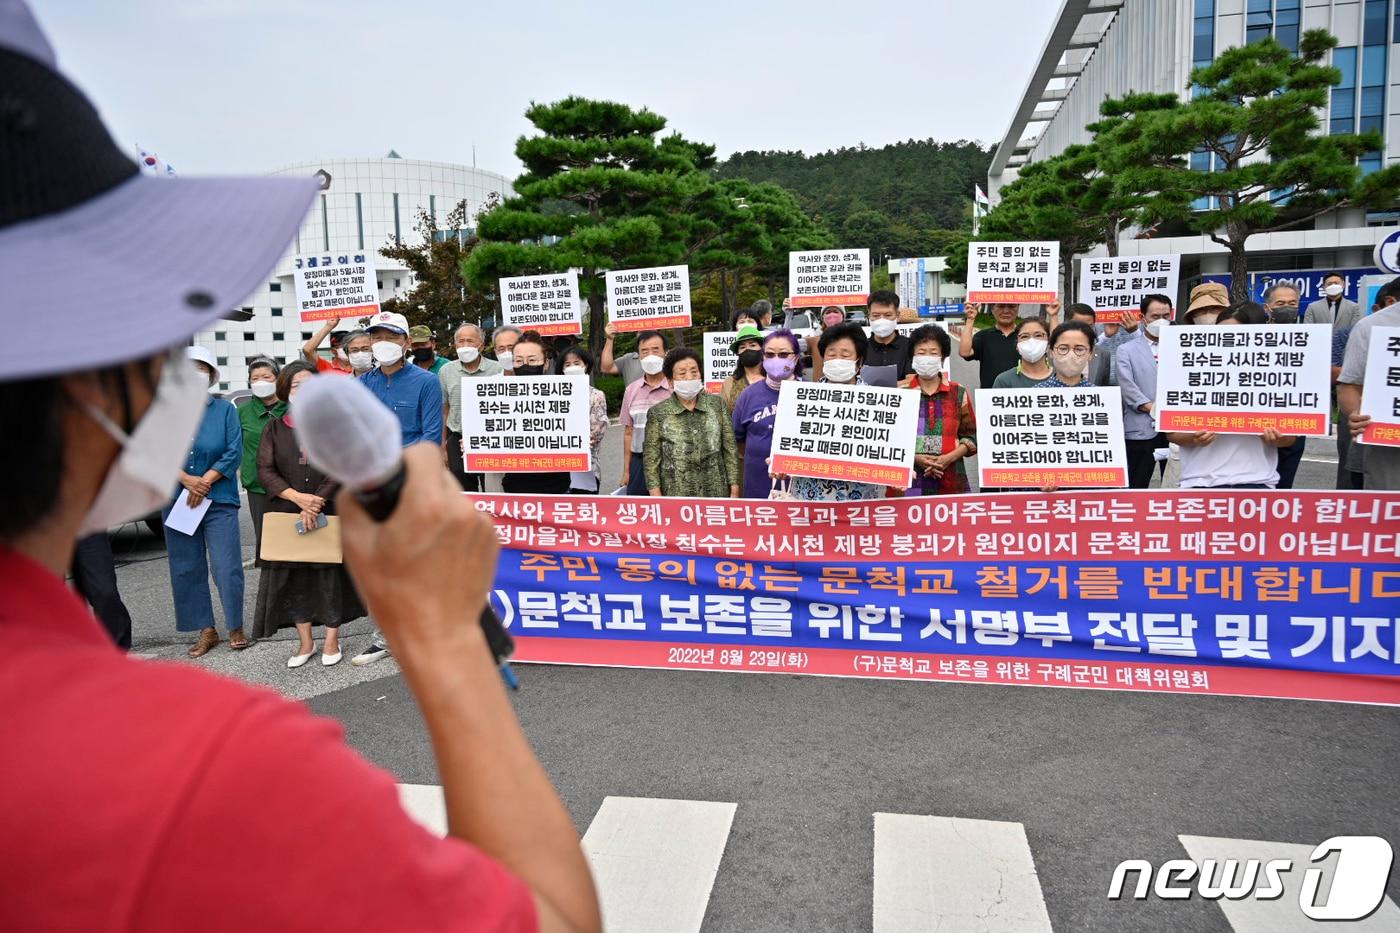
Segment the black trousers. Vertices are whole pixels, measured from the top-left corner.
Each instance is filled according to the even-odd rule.
[[[1296,475],[1301,463],[1306,443],[1306,437],[1299,436],[1293,445],[1278,450],[1277,470],[1279,474],[1279,482],[1276,488],[1281,489],[1292,489]]]
[[[484,476],[480,473],[469,473],[465,471],[462,447],[462,435],[457,432],[448,431],[446,435],[447,458],[449,470],[466,492],[480,492],[484,490]]]
[[[109,633],[117,646],[125,650],[131,648],[132,624],[129,613],[122,601],[118,590],[113,553],[107,533],[103,531],[81,539],[77,543],[72,570],[75,589],[91,606],[97,618]]]
[[[1155,451],[1169,445],[1164,434],[1159,433],[1155,438],[1143,439],[1126,439],[1125,448],[1130,488],[1139,489],[1150,488],[1154,469],[1157,465]]]

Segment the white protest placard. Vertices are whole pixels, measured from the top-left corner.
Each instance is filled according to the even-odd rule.
[[[724,381],[733,375],[738,365],[737,355],[732,348],[737,331],[715,331],[704,334],[704,376],[707,392],[720,393]]]
[[[1360,439],[1362,443],[1383,446],[1400,446],[1400,327],[1376,327],[1371,330],[1369,349],[1363,378],[1362,397],[1359,413],[1370,416],[1372,420]]]
[[[1096,323],[1118,323],[1126,311],[1139,311],[1143,298],[1149,294],[1164,294],[1175,305],[1178,285],[1180,255],[1175,254],[1148,256],[1127,256],[1087,259],[1083,261],[1081,268],[1078,300],[1096,310]]]
[[[588,376],[462,377],[462,428],[465,469],[469,472],[584,472],[591,469]]]
[[[771,468],[774,473],[834,480],[842,480],[907,488],[911,484],[918,420],[919,393],[915,390],[785,380],[781,386],[771,448]]]
[[[566,272],[540,275],[499,278],[504,324],[518,326],[523,330],[533,330],[546,337],[582,334],[582,308],[579,291],[577,270],[570,270]]]
[[[1209,432],[1229,434],[1259,434],[1271,428],[1285,435],[1325,436],[1329,433],[1332,335],[1330,324],[1295,325],[1168,326],[1161,331],[1155,412],[1159,430],[1166,432]]]
[[[967,275],[967,301],[973,303],[1050,303],[1058,300],[1059,246],[1058,241],[1036,242],[989,242],[970,242]]]
[[[1125,488],[1128,481],[1120,390],[1116,387],[1082,388],[976,389],[978,479],[982,488],[1107,487]]]
[[[338,254],[323,253],[296,257],[294,261],[293,278],[300,319],[304,322],[325,321],[348,317],[362,317],[374,315],[380,310],[377,279],[372,254],[366,253]]]
[[[866,305],[870,291],[869,248],[858,249],[799,251],[789,253],[789,286],[788,295],[791,307],[860,306]]]
[[[651,329],[668,329],[689,327],[691,323],[691,302],[688,265],[610,271],[605,273],[609,320],[618,332],[633,332]]]

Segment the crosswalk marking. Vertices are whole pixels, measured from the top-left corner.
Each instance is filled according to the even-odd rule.
[[[1024,829],[1020,823],[914,815],[875,813],[874,818],[874,868],[873,933],[909,933],[939,929],[966,931],[1051,931],[1050,922]]]
[[[735,803],[620,797],[606,797],[582,840],[599,892],[605,927],[610,933],[687,933],[700,930],[736,810]]]
[[[1262,864],[1272,859],[1292,859],[1294,868],[1280,874],[1286,891],[1281,897],[1269,900],[1250,898],[1235,900],[1220,899],[1216,902],[1236,933],[1300,933],[1341,926],[1349,933],[1370,933],[1374,931],[1400,931],[1400,907],[1387,897],[1376,912],[1363,921],[1336,923],[1310,920],[1299,907],[1299,891],[1315,844],[1304,845],[1240,839],[1183,835],[1178,837],[1191,859],[1199,864],[1208,859],[1216,861],[1214,880],[1218,880],[1225,859],[1234,859],[1242,863],[1249,859],[1258,859]],[[1266,881],[1261,877],[1258,884],[1263,885]]]

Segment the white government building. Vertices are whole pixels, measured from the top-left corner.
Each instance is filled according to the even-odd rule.
[[[246,322],[225,320],[196,336],[194,342],[210,349],[218,360],[222,391],[246,387],[246,361],[262,354],[280,361],[292,360],[321,324],[300,322],[292,280],[292,259],[299,254],[323,252],[365,252],[374,256],[381,301],[408,291],[414,283],[408,270],[378,254],[381,247],[397,239],[412,245],[420,241],[414,229],[419,208],[432,214],[440,225],[459,201],[467,200],[469,224],[490,195],[511,196],[509,181],[501,174],[458,164],[406,159],[391,151],[385,158],[316,160],[294,163],[274,171],[273,175],[312,176],[324,171],[330,180],[310,210],[289,253],[279,262],[272,276],[235,310],[251,316]]]
[[[1098,119],[1100,102],[1132,91],[1186,94],[1191,68],[1209,63],[1223,50],[1268,36],[1296,49],[1302,31],[1321,27],[1339,39],[1330,62],[1344,74],[1321,118],[1321,132],[1343,133],[1379,129],[1386,135],[1383,149],[1360,160],[1364,171],[1400,161],[1400,6],[1381,0],[1065,0],[988,172],[988,192],[995,205],[1000,188],[1014,180],[1021,166],[1055,156],[1072,144],[1091,141],[1087,125]],[[1335,211],[1299,228],[1250,237],[1250,273],[1278,270],[1313,271],[1298,277],[1312,285],[1328,268],[1372,270],[1372,248],[1400,223],[1400,212]],[[1198,276],[1227,274],[1227,252],[1206,237],[1162,235],[1135,240],[1132,231],[1119,245],[1120,255],[1180,254],[1182,296]],[[1192,156],[1195,168],[1208,169],[1209,154]],[[1314,292],[1303,296],[1305,302],[1319,296]]]

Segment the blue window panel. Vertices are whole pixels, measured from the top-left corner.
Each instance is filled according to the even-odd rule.
[[[1263,26],[1268,27],[1272,25],[1273,21],[1273,17],[1271,12],[1266,10],[1265,12],[1248,14],[1246,22],[1247,26],[1251,28]]]
[[[1364,155],[1359,161],[1362,175],[1368,175],[1380,169],[1381,165],[1381,155],[1377,152],[1371,152]]]
[[[1275,32],[1275,37],[1279,43],[1289,50],[1296,53],[1298,51],[1300,38],[1300,27],[1296,24],[1292,25],[1279,25]]]
[[[1360,115],[1364,118],[1382,116],[1384,112],[1384,101],[1385,87],[1366,87],[1362,89]]]
[[[1333,50],[1332,65],[1341,71],[1341,80],[1335,87],[1339,89],[1354,88],[1356,83],[1357,47],[1340,47]]]
[[[1367,0],[1365,5],[1363,35],[1363,45],[1369,46],[1382,44],[1387,41],[1386,29],[1389,0]]]
[[[1251,27],[1247,29],[1246,36],[1246,44],[1262,41],[1271,37],[1271,26],[1263,26],[1261,27]]]
[[[1363,50],[1362,63],[1362,77],[1361,84],[1367,87],[1384,85],[1387,81],[1386,76],[1386,46],[1368,46]]]
[[[1372,116],[1370,117],[1362,117],[1359,122],[1359,130],[1362,132],[1368,132],[1372,130],[1379,130],[1383,131],[1383,117],[1379,116]]]
[[[1301,0],[1277,0],[1275,7],[1276,11],[1281,12],[1289,10],[1298,10],[1301,5]]]
[[[1353,117],[1347,117],[1343,118],[1335,118],[1330,121],[1329,128],[1330,135],[1343,135],[1352,133],[1354,130],[1355,122]]]
[[[1214,22],[1210,19],[1197,19],[1194,24],[1193,59],[1196,65],[1208,64],[1213,59],[1214,43]]]
[[[1199,19],[1202,18],[1213,18],[1215,14],[1215,0],[1195,0],[1194,9],[1194,16]]]
[[[1342,119],[1350,120],[1355,114],[1355,89],[1334,89],[1331,96],[1331,116],[1333,120]]]
[[[1195,151],[1190,154],[1190,168],[1195,171],[1210,171],[1212,154],[1204,151]]]
[[[1394,17],[1394,22],[1392,34],[1392,43],[1400,43],[1400,5],[1397,5]]]
[[[1248,0],[1247,11],[1252,14],[1261,12],[1266,13],[1271,13],[1272,9],[1272,0]]]

